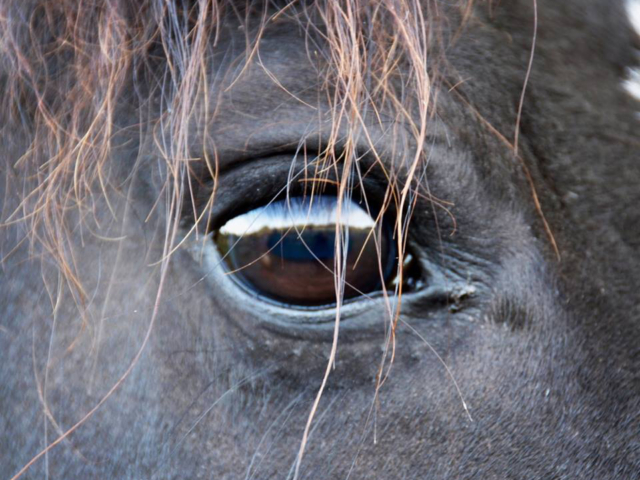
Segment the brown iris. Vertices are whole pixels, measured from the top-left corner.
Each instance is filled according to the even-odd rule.
[[[340,244],[342,270],[344,277],[344,298],[348,299],[380,290],[395,272],[396,256],[390,230],[385,224],[378,225],[370,215],[353,201],[345,200],[339,203],[335,196],[317,196],[312,199],[297,197],[272,203],[231,219],[216,233],[215,240],[229,272],[243,285],[260,295],[285,304],[304,306],[330,305],[336,303],[336,289],[341,283],[336,281],[336,235]]]

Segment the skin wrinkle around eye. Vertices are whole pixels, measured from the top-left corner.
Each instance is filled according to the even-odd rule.
[[[195,258],[202,259],[207,282],[220,293],[212,293],[218,298],[236,299],[235,304],[246,310],[248,315],[253,318],[248,324],[274,331],[279,335],[299,337],[313,340],[328,339],[327,334],[332,328],[334,317],[330,311],[310,311],[286,309],[275,305],[262,305],[262,311],[252,313],[253,303],[245,292],[239,292],[226,276],[218,274],[221,259],[212,246],[212,241],[201,241],[195,243],[191,249]],[[250,164],[243,164],[224,173],[212,216],[213,222],[219,225],[225,222],[218,219],[230,218],[239,213],[272,198],[282,188],[290,174],[290,157],[281,156],[270,159],[260,159]],[[429,273],[431,285],[420,292],[407,292],[404,299],[407,309],[413,302],[417,305],[448,305],[452,294],[468,289],[469,275],[463,270],[459,274],[451,271],[445,275],[439,262],[420,254],[418,260]],[[384,325],[384,317],[370,316],[367,320],[365,313],[377,309],[386,310],[381,299],[372,298],[365,301],[345,304],[342,309],[343,329],[346,338],[370,335]],[[373,180],[367,188],[376,187],[382,195],[384,189]],[[238,206],[237,197],[247,201],[244,208]],[[441,251],[436,247],[434,259],[440,258]],[[437,246],[437,238],[432,230],[429,234]],[[246,195],[254,195],[258,191],[257,195],[247,200]],[[473,297],[466,297],[463,302],[469,302]],[[445,229],[446,222],[441,222]]]
[[[319,151],[326,135],[321,126],[312,127],[318,114],[292,100],[282,105],[278,113],[284,121],[275,126],[260,117],[247,121],[237,109],[227,111],[224,103],[217,106],[219,116],[226,112],[227,122],[222,132],[242,132],[242,136],[223,136],[222,140],[207,146],[194,141],[193,157],[200,158],[199,149],[209,150],[209,157],[219,159],[220,176],[211,217],[215,229],[234,216],[269,199],[286,185],[291,169],[291,156],[281,155],[274,157],[268,156],[271,151],[282,152],[288,149],[297,153]],[[450,169],[447,177],[459,179],[458,170],[465,176],[474,176],[466,154],[451,152],[453,134],[444,123],[436,121],[431,123],[429,144],[432,151],[428,165],[432,189],[436,188],[440,178],[446,179],[443,175]],[[387,146],[378,153],[384,160],[387,167],[394,166],[401,172],[404,159],[411,155],[403,154],[403,150],[390,147],[384,130],[373,123],[370,132],[375,144]],[[471,275],[463,268],[449,274],[449,279],[439,277],[438,281],[460,286],[470,281]],[[251,95],[252,85],[241,80],[234,85],[237,95]],[[203,188],[195,195],[203,205],[212,195],[205,179]],[[449,289],[433,288],[427,297],[449,298]],[[460,187],[441,186],[437,188],[435,197],[448,197],[437,192],[456,192]],[[211,130],[207,137],[215,138],[219,137],[219,125],[214,121],[207,127]],[[445,110],[450,101],[444,93],[439,100],[440,109]],[[433,236],[435,232],[429,232],[428,236],[432,239],[432,247],[437,245],[443,239]],[[437,246],[433,250],[433,258],[440,259],[444,257]],[[193,165],[194,170],[200,169],[206,175],[207,171],[200,162]],[[370,155],[365,142],[361,149],[365,153],[363,159]],[[428,269],[439,270],[438,259]],[[348,319],[351,307],[347,305],[344,312]],[[441,228],[447,231],[446,222],[441,222]],[[468,287],[458,286],[454,290],[461,291]],[[297,122],[287,123],[288,119],[293,117]],[[470,256],[462,248],[458,253]],[[462,264],[464,262],[452,261],[450,265]],[[419,262],[430,262],[423,256]],[[480,279],[474,274],[473,279],[476,283]],[[303,158],[299,158],[300,164],[307,161]],[[442,169],[442,174],[432,175]],[[479,259],[484,255],[480,254],[475,259]],[[355,141],[364,141],[362,137]],[[446,304],[448,300],[439,300]]]
[[[197,103],[198,113],[194,115],[194,122],[190,127],[189,145],[191,157],[215,159],[217,171],[222,173],[245,162],[289,152],[304,153],[303,148],[320,154],[331,141],[336,141],[335,149],[340,150],[345,139],[355,144],[357,152],[381,158],[390,166],[406,168],[415,155],[412,126],[399,121],[393,109],[362,113],[362,124],[355,129],[344,120],[340,125],[335,123],[334,114],[317,67],[312,63],[305,49],[288,51],[285,60],[277,54],[281,49],[281,32],[265,31],[261,38],[261,47],[265,52],[259,59],[236,72],[229,59],[244,54],[244,50],[227,43],[223,37],[218,47],[224,54],[222,60],[212,59],[210,64],[215,66],[208,89],[224,91],[225,95]],[[439,121],[430,121],[425,132],[425,144],[449,145],[449,134]],[[446,95],[439,95],[438,104],[452,102]]]

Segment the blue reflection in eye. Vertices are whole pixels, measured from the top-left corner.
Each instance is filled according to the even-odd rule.
[[[224,257],[228,269],[244,285],[261,295],[284,303],[309,306],[335,303],[336,225],[343,250],[345,288],[343,293],[346,299],[381,289],[395,271],[396,257],[390,229],[384,224],[379,227],[367,212],[351,200],[344,200],[341,205],[334,196],[317,196],[312,199],[300,197],[274,202],[231,219],[216,234],[216,243]]]
[[[267,245],[273,253],[288,261],[307,262],[315,259],[320,260],[326,260],[333,259],[335,255],[335,232],[330,233],[325,231],[304,231],[298,235],[294,236],[275,232],[268,237]]]

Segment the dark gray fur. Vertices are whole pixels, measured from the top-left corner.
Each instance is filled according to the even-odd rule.
[[[453,202],[458,232],[450,237],[451,219],[425,201],[419,201],[411,223],[410,247],[422,264],[430,290],[406,295],[402,317],[442,356],[459,385],[473,420],[469,419],[450,377],[427,345],[402,323],[398,327],[396,360],[374,406],[375,379],[382,353],[385,317],[380,299],[362,307],[346,306],[336,365],[322,400],[300,472],[304,479],[640,479],[640,129],[636,113],[640,108],[620,87],[625,68],[634,63],[633,35],[620,0],[539,0],[539,41],[521,123],[520,149],[562,256],[558,261],[533,202],[522,164],[465,103],[511,141],[531,43],[532,1],[504,1],[476,7],[479,16],[444,53],[436,86],[440,93],[427,178],[434,196]],[[175,252],[150,340],[139,362],[122,386],[80,429],[33,466],[23,478],[80,479],[143,478],[290,479],[309,410],[327,362],[331,323],[302,327],[311,315],[269,308],[231,287],[186,247]],[[90,410],[122,375],[137,352],[148,328],[160,276],[158,268],[148,266],[160,258],[166,214],[162,204],[145,223],[165,175],[147,136],[134,128],[124,129],[113,159],[110,198],[116,217],[97,199],[98,223],[91,217],[69,220],[77,263],[89,294],[86,329],[66,285],[55,314],[44,284],[57,286],[55,267],[24,243],[9,255],[25,234],[26,224],[0,229],[0,313],[0,478],[10,478],[44,447],[53,440]],[[327,132],[316,112],[286,95],[256,67],[221,100],[217,120],[208,126],[216,140],[223,168],[214,214],[224,218],[284,184],[292,158],[289,146],[264,161],[251,160],[272,148],[296,144],[311,132]],[[288,88],[317,104],[317,72],[308,62],[302,32],[285,24],[264,36],[261,59]],[[2,221],[15,209],[25,181],[12,165],[24,149],[29,120],[26,106],[24,124],[0,125],[3,157],[0,186]],[[229,19],[210,68],[218,74],[211,98],[229,81],[222,75],[244,51],[244,36]],[[123,102],[121,126],[133,125],[156,91],[148,78]],[[47,401],[60,430],[45,418],[37,389],[51,348]],[[120,241],[103,241],[92,234],[126,238]],[[103,320],[99,349],[92,343]],[[382,145],[388,134],[372,127]],[[452,93],[448,88],[465,79]]]

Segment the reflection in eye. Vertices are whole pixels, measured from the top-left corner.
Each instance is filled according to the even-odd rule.
[[[343,240],[342,256],[346,284],[344,290],[345,299],[381,290],[383,286],[395,272],[396,254],[390,228],[384,224],[380,230],[372,217],[351,200],[343,200],[340,213],[337,197],[317,196],[312,199],[297,197],[272,203],[231,219],[216,233],[215,240],[228,269],[242,284],[261,295],[286,304],[304,306],[317,306],[333,304],[336,300],[335,264],[336,250],[336,222],[338,222]]]

